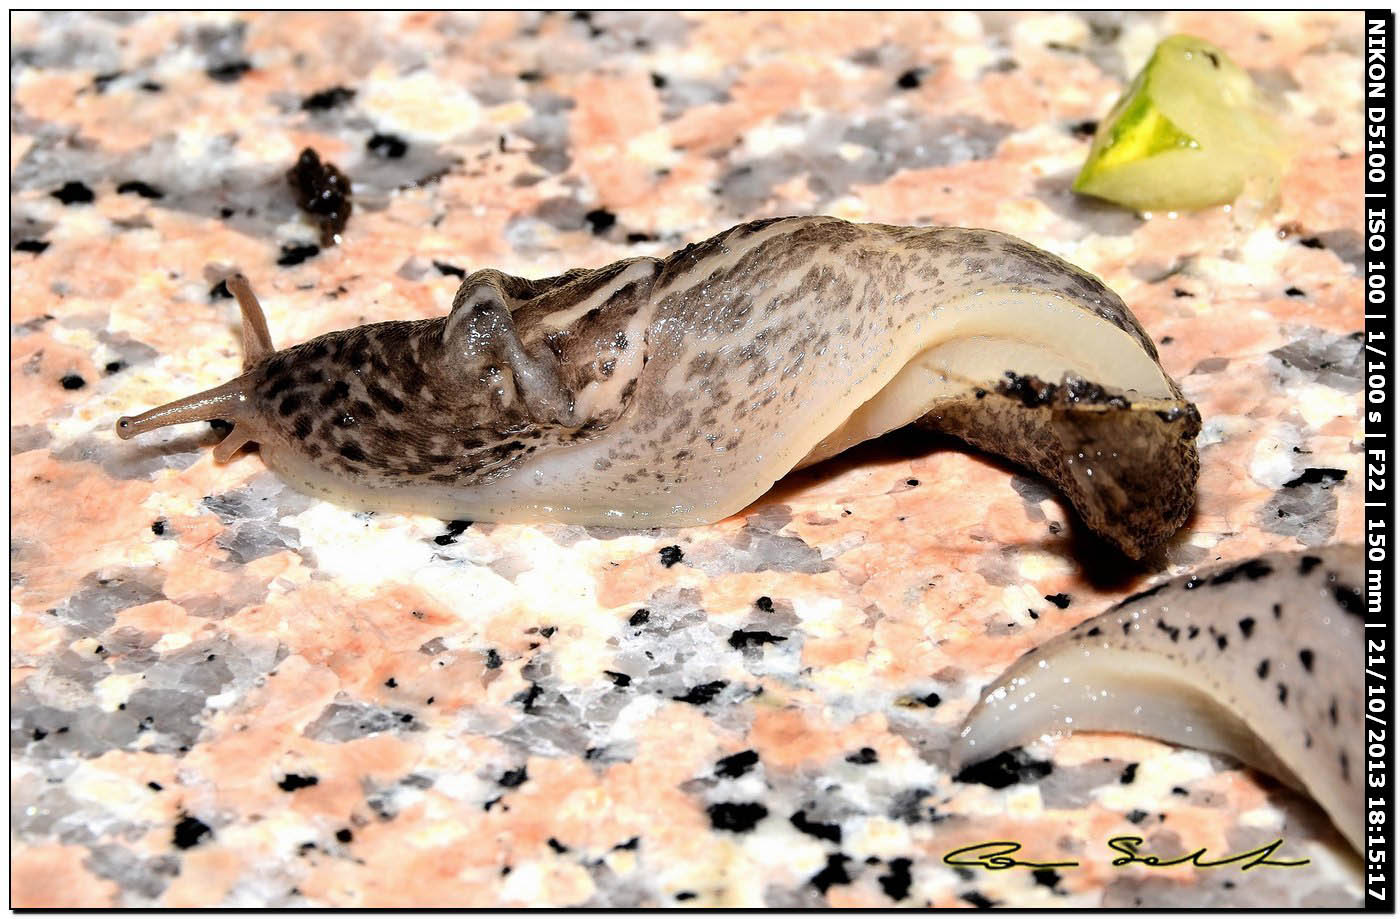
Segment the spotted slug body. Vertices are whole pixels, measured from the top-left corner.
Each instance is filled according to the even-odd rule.
[[[1363,846],[1364,785],[1363,714],[1363,556],[1359,546],[1337,546],[1305,552],[1273,554],[1157,584],[1029,652],[989,684],[965,722],[949,757],[954,770],[1042,736],[1085,730],[1140,734],[1187,746],[1227,753],[1312,796],[1358,852]]]
[[[1057,484],[1089,527],[1133,557],[1141,557],[1177,531],[1194,501],[1199,415],[1160,367],[1154,346],[1122,301],[1096,278],[1018,239],[987,230],[863,225],[818,216],[746,223],[662,259],[635,258],[532,282],[487,269],[466,277],[446,318],[363,325],[274,352],[258,303],[242,279],[232,282],[245,316],[246,373],[222,386],[117,422],[123,439],[165,424],[223,418],[235,426],[215,456],[225,459],[246,442],[257,441],[266,463],[302,489],[361,507],[482,520],[545,520],[638,527],[707,524],[743,509],[786,473],[915,420],[1025,465]]]

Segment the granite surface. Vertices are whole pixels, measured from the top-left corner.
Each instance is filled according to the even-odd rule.
[[[587,906],[1350,905],[1359,902],[1358,860],[1311,802],[1227,759],[1125,735],[1083,735],[1032,746],[976,781],[955,782],[945,767],[947,742],[985,683],[1024,651],[1157,578],[1212,562],[1360,536],[1361,17],[1356,14],[248,14],[22,14],[11,21],[11,894],[13,906]],[[1063,503],[1037,479],[958,445],[902,432],[786,479],[747,511],[709,527],[631,532],[574,526],[492,525],[351,512],[284,488],[251,451],[217,465],[207,424],[118,442],[114,418],[225,381],[241,366],[238,312],[218,281],[236,267],[250,275],[280,345],[363,322],[442,315],[463,272],[494,266],[526,277],[671,250],[746,218],[814,212],[885,223],[982,225],[1022,236],[1098,274],[1130,304],[1203,419],[1198,510],[1164,556],[1133,570],[1086,552]],[[1217,42],[1273,95],[1298,149],[1276,202],[1148,219],[1069,192],[1094,126],[1159,39],[1179,30]],[[1300,869],[1111,868],[1104,840],[1134,833],[1161,853],[1238,851],[1282,837]],[[299,209],[284,174],[308,145],[353,181],[353,212],[336,246]],[[1078,868],[976,872],[942,863],[950,849],[995,838],[1022,840],[1029,858],[1082,861]]]

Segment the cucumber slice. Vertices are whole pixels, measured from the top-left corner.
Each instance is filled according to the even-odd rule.
[[[1250,77],[1214,45],[1190,35],[1175,35],[1161,42],[1129,88],[1098,127],[1088,158],[1072,186],[1077,191],[1143,211],[1190,210],[1233,202],[1247,186],[1259,186],[1269,194],[1277,185],[1288,156],[1281,132],[1265,110]]]

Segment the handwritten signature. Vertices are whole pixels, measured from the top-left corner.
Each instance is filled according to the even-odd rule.
[[[1116,868],[1136,863],[1152,867],[1166,868],[1189,863],[1199,868],[1215,868],[1238,863],[1242,871],[1257,867],[1291,868],[1309,864],[1310,860],[1305,858],[1294,860],[1270,858],[1284,844],[1281,838],[1263,846],[1215,859],[1207,859],[1205,846],[1181,856],[1165,858],[1139,850],[1145,839],[1138,836],[1117,836],[1107,840],[1107,848],[1121,854],[1110,862]],[[997,840],[970,845],[950,851],[944,855],[943,862],[948,865],[998,871],[1018,867],[1037,869],[1078,867],[1079,861],[1033,861],[1011,857],[1022,849],[1020,842]]]

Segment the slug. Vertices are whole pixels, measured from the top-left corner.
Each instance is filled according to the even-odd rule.
[[[1363,712],[1363,555],[1359,546],[1336,546],[1299,553],[1279,553],[1159,583],[1025,654],[989,685],[966,719],[949,757],[953,771],[1039,737],[1081,730],[1127,732],[1230,755],[1313,797],[1358,852],[1363,848],[1364,787]]]
[[[223,462],[246,442],[257,441],[267,464],[301,489],[353,506],[476,520],[553,521],[637,527],[708,524],[743,509],[787,473],[916,420],[1036,471],[1061,489],[1086,525],[1132,558],[1142,557],[1180,528],[1194,501],[1200,416],[1160,366],[1154,346],[1123,302],[1095,277],[1023,241],[990,230],[857,225],[830,217],[793,217],[748,222],[661,259],[642,257],[534,281],[484,269],[465,277],[446,318],[378,323],[327,334],[286,350],[274,351],[260,306],[242,276],[228,280],[244,316],[245,373],[225,384],[116,422],[122,439],[181,422],[224,419],[234,426],[214,455]]]

